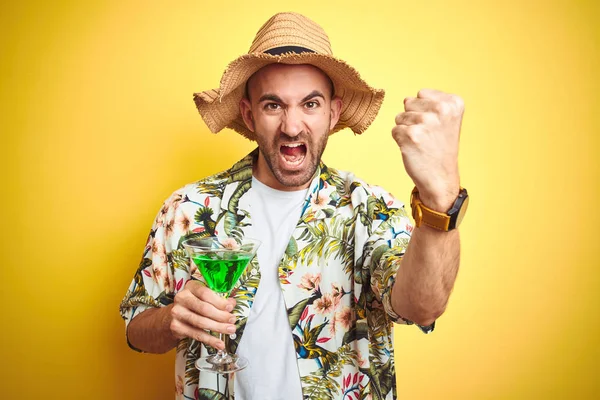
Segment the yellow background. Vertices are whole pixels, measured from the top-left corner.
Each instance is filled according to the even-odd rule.
[[[388,92],[378,119],[362,137],[345,130],[332,136],[324,158],[328,165],[351,170],[371,183],[382,185],[407,203],[412,186],[403,169],[400,153],[390,134],[395,114],[401,111],[403,98],[426,86],[461,94],[467,106],[461,139],[460,163],[463,183],[470,191],[471,205],[461,229],[463,242],[461,271],[448,309],[432,335],[421,335],[415,327],[396,329],[396,353],[400,397],[426,399],[587,399],[600,397],[600,334],[599,181],[600,8],[597,1],[497,2],[438,1],[332,2],[306,0],[289,2],[103,1],[4,2],[0,7],[0,79],[2,202],[1,236],[2,305],[0,397],[7,399],[173,399],[173,356],[140,355],[127,349],[118,306],[136,269],[151,222],[162,201],[179,186],[226,168],[254,147],[231,131],[212,136],[193,107],[192,92],[216,87],[226,64],[245,51],[259,27],[274,12],[291,10],[301,12],[322,24],[331,37],[334,53],[356,67],[368,82]]]

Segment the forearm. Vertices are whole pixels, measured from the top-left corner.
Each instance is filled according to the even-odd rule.
[[[458,272],[460,255],[460,243],[458,230],[443,232],[423,225],[414,229],[409,245],[401,262],[392,291],[392,307],[397,314],[420,325],[427,326],[431,324],[444,312]]]
[[[145,352],[152,353],[165,353],[172,349],[176,346],[178,341],[173,335],[170,329],[171,319],[171,309],[173,305],[159,308],[152,308],[144,311],[131,320],[127,329],[127,336],[130,344],[134,347]]]

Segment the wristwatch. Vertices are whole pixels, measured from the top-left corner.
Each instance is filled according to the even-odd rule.
[[[468,207],[468,195],[467,190],[461,187],[457,198],[451,208],[445,213],[433,210],[427,207],[421,202],[417,188],[415,187],[412,192],[411,197],[412,216],[415,221],[416,227],[420,227],[423,224],[442,231],[449,231],[459,227]]]

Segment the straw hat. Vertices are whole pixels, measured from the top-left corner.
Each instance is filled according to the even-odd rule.
[[[347,127],[357,134],[364,132],[377,115],[384,97],[384,90],[371,88],[353,67],[333,56],[328,36],[320,26],[306,17],[296,13],[287,12],[274,15],[259,29],[247,54],[241,56],[229,64],[221,79],[219,88],[194,94],[194,100],[200,114],[211,131],[216,133],[227,127],[232,129],[250,139],[255,141],[255,134],[248,130],[240,114],[239,103],[245,92],[246,81],[260,68],[273,63],[296,64],[309,64],[317,67],[326,73],[333,82],[335,95],[340,97],[343,103],[340,118],[331,133]]]

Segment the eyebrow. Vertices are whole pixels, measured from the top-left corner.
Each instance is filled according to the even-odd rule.
[[[259,98],[259,103],[263,102],[264,101],[273,101],[279,103],[283,103],[283,101],[279,96],[272,94],[265,94]],[[304,97],[301,101],[301,103],[303,103],[307,101],[316,97],[320,97],[324,99],[325,99],[324,95],[319,91],[314,89],[311,93]]]
[[[265,94],[259,98],[259,103],[260,103],[264,101],[273,101],[279,103],[283,103],[282,99],[278,96],[273,94]]]
[[[325,98],[323,94],[319,91],[317,90],[313,90],[312,92],[303,98],[301,102],[303,103],[311,99],[316,97],[320,97],[324,99],[322,100],[325,100]]]

